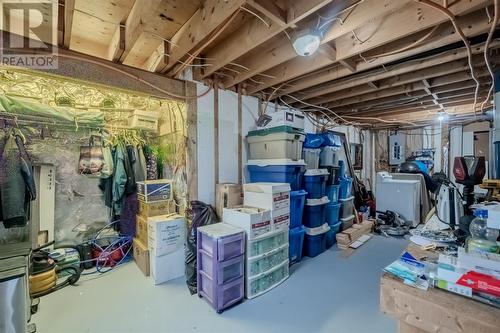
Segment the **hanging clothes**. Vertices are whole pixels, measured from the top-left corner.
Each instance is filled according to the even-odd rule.
[[[129,156],[130,162],[132,166],[135,180],[136,182],[140,181],[144,181],[146,179],[144,170],[143,169],[141,165],[140,155],[139,154],[139,150],[137,146],[128,146],[127,149]]]
[[[147,178],[147,165],[146,160],[143,149],[141,146],[137,146],[138,153],[139,159],[139,171],[142,177],[142,180],[146,180]]]
[[[0,157],[0,220],[3,221],[5,228],[22,227],[26,225],[29,219],[29,203],[36,198],[36,190],[31,162],[25,149],[22,137],[11,132],[6,138]]]
[[[155,155],[150,146],[145,146],[144,148],[144,152],[146,160],[147,178],[147,180],[154,180],[158,179],[157,160],[156,153]]]

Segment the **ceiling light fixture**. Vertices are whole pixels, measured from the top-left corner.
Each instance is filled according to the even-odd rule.
[[[437,119],[439,122],[443,122],[443,121],[447,120],[448,116],[448,114],[444,111],[439,111],[437,114]]]
[[[309,56],[315,53],[318,49],[321,43],[323,37],[322,33],[318,30],[308,29],[300,31],[297,35],[292,38],[292,44],[295,51],[299,56]]]

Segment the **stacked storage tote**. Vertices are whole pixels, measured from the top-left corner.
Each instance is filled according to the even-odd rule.
[[[243,229],[246,234],[245,277],[245,298],[252,299],[274,288],[288,278],[288,230],[274,230],[270,210],[245,206],[237,208],[224,208],[223,215],[224,222]]]
[[[245,233],[242,229],[223,223],[218,223],[197,228],[197,283],[198,295],[206,300],[219,313],[242,300],[244,296],[245,239]]]
[[[303,143],[305,138],[304,130],[304,117],[300,112],[288,110],[270,114],[273,120],[266,128],[249,132],[247,139],[249,144],[250,156],[247,166],[251,182],[286,183],[290,186],[289,222],[286,230],[289,226],[289,264],[300,261],[302,256],[302,247],[305,231],[301,223],[306,193],[302,189],[302,176],[305,170],[305,162],[301,159]]]
[[[326,192],[326,182],[329,175],[327,170],[323,169],[310,169],[305,172],[304,177],[304,187],[307,194],[302,223],[305,227],[305,235],[303,249],[303,254],[309,257],[314,257],[324,252],[327,248],[327,237],[330,229],[326,221],[326,206],[329,202]]]

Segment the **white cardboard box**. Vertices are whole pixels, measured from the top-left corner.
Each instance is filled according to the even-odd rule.
[[[284,208],[286,209],[276,210],[272,210],[271,213],[272,222],[273,226],[273,230],[277,231],[280,230],[288,230],[290,223],[290,212],[289,208]]]
[[[151,275],[153,279],[155,285],[156,285],[178,278],[185,276],[185,249],[183,245],[182,247],[171,253],[164,255],[160,256],[156,256],[150,253],[150,259]]]
[[[496,205],[492,206],[488,206],[484,207],[486,208],[488,212],[487,225],[488,228],[499,229],[500,229],[500,205]]]
[[[163,215],[151,217],[148,218],[148,247],[152,256],[162,256],[176,251],[180,248],[184,247],[186,236],[186,225],[184,217],[176,214],[171,214],[167,215]]]
[[[273,231],[273,227],[270,210],[253,207],[241,206],[243,207],[227,208],[223,208],[223,222],[240,228],[246,231],[247,239],[250,240],[265,234],[269,232]]]
[[[251,183],[243,185],[244,189],[244,206],[256,207],[271,210],[275,210],[290,209],[290,185],[287,183]]]

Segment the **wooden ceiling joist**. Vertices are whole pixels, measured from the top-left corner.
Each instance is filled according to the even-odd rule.
[[[161,4],[162,0],[144,0],[135,2],[125,22],[124,37],[124,42],[125,44],[123,52],[121,52],[119,61],[123,63],[138,40],[141,34],[145,32],[145,23],[151,20],[154,14]],[[119,33],[123,32],[120,28]]]
[[[260,12],[270,19],[280,27],[285,27],[287,24],[287,13],[274,3],[274,2],[266,0],[247,0],[247,3],[252,7]]]
[[[213,59],[213,64],[205,70],[203,77],[208,77],[218,70],[249,52],[260,45],[268,41],[279,34],[284,32],[285,30],[294,26],[301,20],[312,14],[332,2],[332,0],[298,0],[288,2],[286,25],[280,25],[272,21],[265,25],[259,18],[254,17],[214,48],[205,54],[207,59]],[[348,0],[347,4],[351,3],[355,0]],[[287,46],[290,47],[290,43],[287,39]],[[336,4],[336,6],[343,6],[343,4]],[[263,0],[262,2],[267,2],[270,0]]]
[[[310,66],[317,63],[326,64],[332,64],[330,58],[316,55],[311,58],[298,57],[291,45],[291,41],[285,36],[269,44],[267,49],[259,52],[259,57],[245,57],[242,59],[238,59],[238,62],[250,69],[224,81],[224,86],[229,87],[233,86],[238,83],[256,75],[295,58],[298,66],[302,66],[304,62],[308,62]],[[405,0],[383,0],[375,7],[367,2],[363,2],[353,9],[347,20],[346,20],[342,26],[338,20],[334,20],[322,40],[322,44],[327,44],[331,41],[353,30],[357,29],[365,23],[367,17],[385,16],[386,14],[412,1]],[[335,17],[335,13],[340,10],[332,10],[332,16]],[[317,20],[313,20],[310,24],[315,25]],[[341,15],[343,17],[349,13]],[[275,76],[271,72],[271,76]],[[306,61],[310,59],[313,61]]]
[[[167,64],[161,64],[154,69],[154,71],[165,73],[171,70],[199,44],[213,33],[220,26],[234,15],[246,1],[244,0],[223,1],[217,0],[206,0],[198,10],[194,14],[175,34],[171,39],[172,48],[169,56],[169,60]]]
[[[63,0],[59,2],[59,12],[58,17],[63,20],[59,26],[63,29],[61,35],[60,42],[59,40],[59,45],[67,49],[70,47],[71,39],[73,24],[73,19],[75,7],[75,0]]]
[[[419,19],[416,13],[419,6],[412,4],[381,19],[379,29],[375,31],[373,26],[365,25],[359,29],[357,35],[366,38],[371,37],[362,43],[358,42],[350,33],[335,39],[335,46],[338,60],[352,58],[388,43],[402,39],[407,36],[432,28],[436,25],[446,23],[444,28],[449,32],[445,39],[439,38],[438,44],[430,45],[427,41],[422,49],[430,49],[459,41],[460,37],[453,33],[453,28],[446,17],[441,13],[431,8],[422,8],[423,19]],[[302,76],[313,71],[332,65],[327,59],[316,57],[312,60],[307,58],[297,57],[273,68],[265,73],[268,77],[261,79],[264,83],[251,87],[248,91],[252,94],[265,89]],[[472,10],[486,6],[489,1],[481,0],[473,0],[469,1],[459,1],[449,9],[457,15],[462,15],[457,19],[461,27],[466,27],[463,32],[468,36],[476,35],[489,30],[490,25],[486,14],[484,10],[467,15]],[[302,87],[308,87],[353,74],[348,68],[340,74],[334,69],[334,76],[323,78],[314,78],[315,82],[308,82]],[[382,63],[387,63],[387,59],[401,60],[404,56],[421,53],[421,49],[416,48],[385,59],[381,59]],[[381,64],[374,61],[366,66],[358,66],[357,71],[375,67]],[[266,57],[261,57],[260,61],[265,61]],[[294,88],[295,91],[300,90],[299,86]],[[282,93],[291,93],[289,89]],[[412,43],[411,39],[404,44]],[[309,75],[308,79],[313,78]]]

